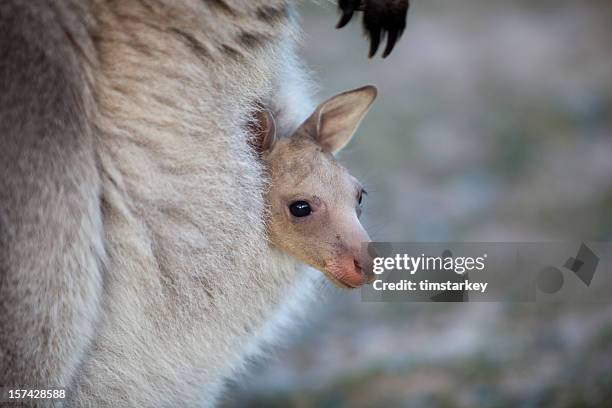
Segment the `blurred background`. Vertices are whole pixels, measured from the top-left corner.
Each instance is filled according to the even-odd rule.
[[[404,36],[389,58],[367,60],[367,44],[356,21],[340,32],[334,29],[337,18],[334,2],[320,0],[318,4],[304,4],[302,16],[305,33],[303,55],[320,87],[320,99],[370,82],[379,86],[379,99],[340,160],[365,184],[369,193],[365,202],[364,222],[374,241],[610,241],[612,237],[612,1],[446,0],[414,1]],[[412,407],[612,407],[612,308],[599,304],[510,304],[494,303],[436,304],[360,302],[360,293],[329,289],[306,322],[265,360],[253,362],[250,372],[231,385],[224,406],[333,407],[407,406]]]

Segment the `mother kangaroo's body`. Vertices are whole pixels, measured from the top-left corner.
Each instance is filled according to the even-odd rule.
[[[223,382],[272,330],[290,305],[306,294],[316,275],[267,245],[263,216],[263,179],[261,165],[251,152],[245,128],[253,110],[261,100],[278,102],[280,132],[290,132],[312,111],[307,87],[293,51],[296,34],[292,0],[124,0],[39,0],[35,2],[8,0],[0,5],[0,386],[66,386],[69,405],[138,406],[190,406],[213,403]]]

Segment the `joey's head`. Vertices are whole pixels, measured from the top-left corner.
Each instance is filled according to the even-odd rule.
[[[289,137],[277,138],[271,115],[266,116],[257,144],[266,167],[270,183],[266,198],[268,210],[267,226],[269,239],[273,245],[305,263],[321,271],[337,286],[353,288],[360,286],[370,280],[365,275],[365,266],[369,261],[361,249],[361,244],[371,240],[359,221],[364,190],[362,186],[334,157],[349,141],[374,100],[377,92],[375,87],[367,86],[337,95],[319,105],[309,118]]]

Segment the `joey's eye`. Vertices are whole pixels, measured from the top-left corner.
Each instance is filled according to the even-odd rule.
[[[296,201],[292,203],[291,203],[289,207],[291,214],[296,217],[303,217],[307,216],[311,214],[312,210],[308,202],[304,201]]]
[[[358,204],[360,205],[362,204],[363,196],[368,194],[367,193],[365,190],[366,189],[362,189],[359,195],[358,200]]]

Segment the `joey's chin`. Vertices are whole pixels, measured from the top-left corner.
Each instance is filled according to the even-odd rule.
[[[344,257],[328,261],[326,261],[324,267],[324,274],[337,286],[343,288],[348,288],[350,289],[357,288],[369,282],[369,280],[362,269],[352,257]]]

